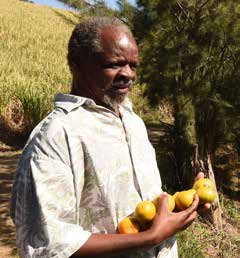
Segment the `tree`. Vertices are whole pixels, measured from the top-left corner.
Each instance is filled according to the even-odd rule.
[[[113,16],[118,14],[118,11],[112,10],[112,9],[107,7],[104,0],[94,0],[90,1],[80,0],[59,0],[77,9],[82,13],[80,14],[84,14],[92,16]]]
[[[239,89],[240,75],[239,56],[240,47],[240,5],[236,1],[218,0],[191,0],[187,1],[181,0],[138,0],[136,14],[132,19],[134,31],[140,45],[141,55],[140,82],[148,85],[146,93],[153,105],[166,98],[172,104],[174,119],[172,134],[174,141],[173,150],[176,167],[176,178],[180,179],[175,183],[184,188],[191,185],[194,176],[190,162],[194,160],[193,153],[193,146],[198,143],[200,159],[206,161],[208,173],[212,172],[211,156],[221,142],[237,141],[240,127],[240,111],[239,107],[240,99]],[[239,139],[236,145],[239,146]]]
[[[238,88],[239,78],[239,15],[240,5],[234,1],[194,0],[189,1],[137,0],[138,10],[132,20],[134,27],[134,32],[140,43],[142,61],[140,69],[140,81],[148,84],[147,93],[153,105],[166,98],[172,103],[174,110],[174,130],[175,148],[174,152],[176,161],[178,174],[182,185],[189,184],[192,179],[190,169],[190,160],[193,144],[199,143],[200,153],[202,158],[206,157],[207,153],[213,153],[220,141],[233,138],[233,133],[230,127],[234,124],[238,128],[236,117],[240,115],[238,111],[240,97]]]

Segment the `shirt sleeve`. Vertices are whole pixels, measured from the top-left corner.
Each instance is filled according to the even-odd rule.
[[[21,257],[52,257],[65,258],[70,256],[75,252],[87,241],[91,234],[90,232],[84,230],[79,223],[79,200],[75,191],[82,191],[84,179],[84,168],[81,155],[79,144],[77,148],[79,155],[78,177],[76,176],[71,168],[71,162],[69,158],[69,151],[68,140],[66,134],[56,133],[52,139],[36,140],[33,146],[26,149],[18,168],[14,185],[12,204],[12,215],[16,226],[17,236],[17,245],[19,253]]]

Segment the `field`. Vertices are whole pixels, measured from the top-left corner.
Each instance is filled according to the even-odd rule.
[[[52,98],[56,92],[69,92],[71,76],[66,61],[67,43],[74,25],[83,17],[75,13],[37,5],[16,0],[0,0],[0,7],[0,122],[0,139],[6,143],[15,143],[28,134],[31,130],[46,114],[52,107]],[[179,253],[181,258],[204,257],[226,257],[237,258],[240,252],[239,233],[239,211],[236,203],[221,194],[221,203],[223,208],[224,222],[224,231],[217,232],[201,218],[185,231],[178,234]],[[1,143],[0,148],[0,180],[1,184],[0,201],[1,220],[0,225],[0,253],[6,257],[17,257],[14,242],[14,229],[8,214],[8,204],[14,170],[21,150]],[[154,123],[159,115],[158,110],[150,110],[146,99],[142,98],[141,90],[135,87],[132,93],[133,100],[136,105],[136,111],[148,122]],[[149,129],[151,140],[156,148],[157,156],[160,151],[158,144],[160,138],[165,136],[161,133],[161,128],[156,126]]]
[[[1,71],[0,78],[0,110],[7,124],[13,127],[17,130],[28,130],[41,119],[52,106],[52,99],[56,91],[66,92],[70,86],[70,74],[66,63],[67,43],[74,25],[80,18],[74,14],[66,11],[55,9],[15,0],[1,0],[0,5],[0,61],[0,67]],[[25,128],[27,124],[30,128]]]

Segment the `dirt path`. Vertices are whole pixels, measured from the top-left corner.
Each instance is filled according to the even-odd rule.
[[[5,145],[1,144],[0,147],[0,257],[6,258],[19,257],[16,255],[15,234],[15,229],[12,221],[9,216],[9,202],[11,194],[12,185],[14,173],[16,169],[17,162],[19,158],[21,151],[9,147]]]

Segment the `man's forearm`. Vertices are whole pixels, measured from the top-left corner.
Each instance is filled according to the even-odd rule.
[[[149,231],[146,231],[135,234],[92,234],[88,240],[75,254],[71,256],[72,258],[79,257],[104,257],[104,255],[115,253],[119,253],[125,251],[132,250],[138,248],[150,247],[154,242],[151,235]]]

